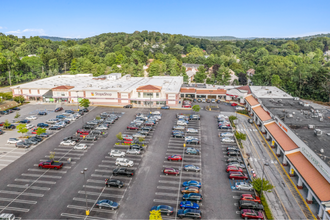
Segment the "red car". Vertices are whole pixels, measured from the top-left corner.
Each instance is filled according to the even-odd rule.
[[[236,180],[236,179],[241,180],[241,179],[246,180],[248,180],[248,176],[245,174],[241,172],[229,172],[229,179]]]
[[[251,209],[242,209],[241,212],[241,217],[244,219],[264,219],[264,217],[262,213],[263,212],[253,210]]]
[[[32,128],[32,134],[37,134],[37,132],[36,132],[38,128],[34,128],[33,130]]]
[[[192,107],[191,104],[183,104],[182,107],[185,108],[191,108]]]
[[[168,156],[167,159],[169,161],[182,161],[182,159],[181,155],[171,155],[173,156]]]
[[[126,129],[135,130],[139,129],[139,127],[135,125],[130,125],[126,127],[128,128]]]
[[[227,166],[226,172],[243,172],[243,170],[242,169],[235,166]]]
[[[64,109],[61,107],[59,107],[55,109],[55,112],[58,112]]]
[[[261,201],[259,197],[258,196],[254,196],[251,194],[242,194],[241,197],[240,201],[241,200],[252,201],[256,202],[261,203]]]
[[[239,104],[235,103],[232,103],[231,106],[237,106]]]
[[[164,174],[167,175],[176,175],[176,176],[180,174],[180,171],[178,169],[172,168],[165,168],[163,171]]]
[[[4,123],[6,122],[0,122],[0,126],[4,126]]]
[[[91,132],[88,130],[79,129],[78,131],[77,129],[77,133],[79,133],[81,135],[87,135]]]

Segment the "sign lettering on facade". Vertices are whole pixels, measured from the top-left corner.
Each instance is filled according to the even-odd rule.
[[[309,152],[308,151],[304,146],[303,148],[302,146],[301,151],[304,155],[304,156],[308,158],[311,163],[319,169],[317,170],[321,170],[323,174],[325,174],[330,180],[330,176],[326,169],[321,165],[317,158],[316,158]]]
[[[91,92],[91,96],[112,96],[112,93],[104,92]]]

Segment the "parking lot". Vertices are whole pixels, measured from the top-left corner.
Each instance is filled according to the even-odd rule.
[[[177,114],[192,114],[192,111],[172,110],[161,110],[162,118],[146,138],[148,145],[146,152],[141,155],[128,155],[124,157],[134,161],[134,177],[115,176],[126,185],[122,188],[105,188],[105,179],[112,178],[112,170],[116,168],[115,163],[116,159],[109,156],[110,149],[126,150],[127,146],[114,145],[118,142],[116,136],[119,132],[123,134],[132,134],[136,131],[127,131],[126,127],[135,117],[136,112],[150,112],[144,109],[116,109],[116,113],[126,112],[108,130],[107,136],[94,142],[80,142],[87,144],[87,150],[73,150],[72,147],[59,145],[63,138],[75,133],[86,122],[93,119],[102,112],[110,109],[98,107],[69,126],[57,132],[8,166],[0,171],[1,176],[0,185],[1,200],[0,211],[13,213],[19,217],[31,219],[77,219],[85,217],[86,201],[85,192],[87,196],[87,208],[91,210],[89,219],[147,219],[151,207],[159,205],[169,205],[174,207],[176,213],[183,196],[180,191],[184,181],[194,180],[200,182],[202,186],[199,192],[203,197],[203,201],[199,203],[204,219],[236,219],[240,217],[236,206],[240,192],[231,188],[234,182],[228,179],[225,160],[226,144],[221,143],[215,118],[218,112],[209,112],[201,110],[201,120],[190,120],[188,127],[198,129],[198,134],[187,134],[185,129],[185,136],[192,136],[199,139],[199,144],[188,144],[184,148],[185,138],[173,137],[172,130],[177,120]],[[38,169],[37,163],[48,159],[50,152],[55,152],[55,159],[65,162],[63,169],[59,170]],[[120,204],[119,210],[95,209],[95,202],[101,199],[110,199]],[[180,175],[164,175],[163,170],[168,167],[180,169]],[[200,172],[183,171],[184,165],[194,165],[201,168]],[[185,151],[189,146],[201,151],[199,155],[186,154]],[[167,156],[182,155],[182,161],[168,161]],[[79,172],[87,168],[85,176]],[[163,218],[176,218],[176,214]],[[71,157],[71,164],[66,162]]]

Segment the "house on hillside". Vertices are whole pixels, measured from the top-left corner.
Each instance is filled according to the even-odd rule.
[[[325,59],[326,61],[330,61],[330,50],[329,50],[325,52],[324,53]]]
[[[191,83],[194,79],[194,77],[197,71],[198,71],[198,67],[200,66],[204,66],[201,64],[192,64],[184,63],[182,64],[186,69],[186,73],[188,76],[188,83]]]
[[[255,70],[254,69],[251,69],[247,70],[247,75],[248,77],[252,77],[255,73]]]
[[[234,71],[230,69],[229,68],[230,78],[231,76],[230,81],[230,85],[233,85],[233,83],[236,79],[238,81],[239,78],[236,76]]]

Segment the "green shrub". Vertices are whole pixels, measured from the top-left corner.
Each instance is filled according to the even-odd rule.
[[[266,200],[264,196],[261,196],[261,202],[264,207],[264,211],[267,219],[272,220],[273,218],[271,211]]]
[[[242,114],[247,115],[248,115],[248,111],[246,110],[239,110],[235,112]]]

